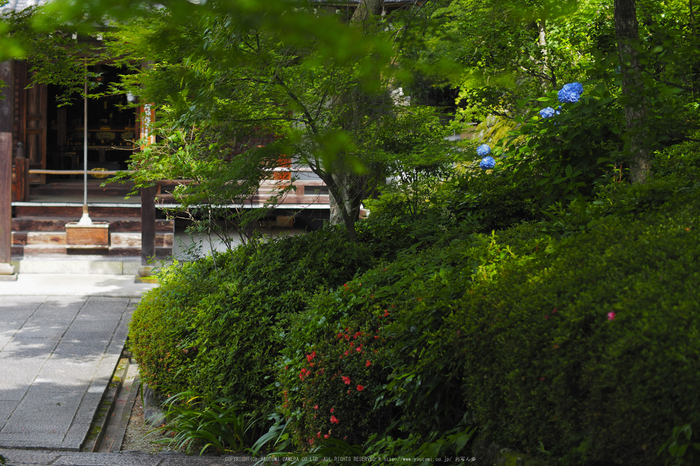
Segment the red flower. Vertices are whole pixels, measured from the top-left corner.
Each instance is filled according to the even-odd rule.
[[[349,376],[341,376],[341,380],[342,379],[344,383],[349,385],[351,382],[351,380]]]
[[[311,361],[315,358],[316,354],[316,353],[314,350],[311,354],[307,354],[307,356],[306,357],[308,362],[311,363]]]
[[[318,405],[314,405],[314,409],[317,410],[318,409]]]
[[[330,417],[330,422],[333,423],[337,423],[335,424],[339,423],[339,421],[334,415]]]
[[[357,385],[357,390],[360,391],[364,390],[364,387],[361,385]]]
[[[615,312],[610,311],[607,315],[609,321],[615,320],[614,319],[616,315]]]
[[[329,435],[328,434],[324,434],[324,438],[327,439],[329,438]]]
[[[372,363],[368,360],[366,362],[366,367],[369,367]]]
[[[361,352],[362,348],[361,350],[361,346],[358,346],[356,349],[357,352]]]
[[[332,413],[334,412],[334,408],[332,407],[330,410],[331,414]]]

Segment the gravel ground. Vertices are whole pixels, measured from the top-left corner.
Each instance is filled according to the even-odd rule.
[[[122,451],[135,450],[146,452],[153,454],[163,451],[169,451],[170,449],[167,444],[157,443],[152,443],[156,440],[165,438],[165,435],[157,431],[152,433],[153,427],[145,422],[144,413],[141,396],[137,396],[132,412],[121,449]]]

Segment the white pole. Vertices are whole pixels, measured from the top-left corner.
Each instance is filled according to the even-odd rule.
[[[93,223],[88,213],[87,196],[88,189],[87,184],[88,148],[88,94],[87,96],[88,88],[87,63],[86,61],[85,64],[84,100],[84,114],[83,123],[84,127],[83,136],[83,141],[84,145],[83,152],[84,159],[83,182],[83,203],[82,216],[78,224],[82,226],[89,226]]]

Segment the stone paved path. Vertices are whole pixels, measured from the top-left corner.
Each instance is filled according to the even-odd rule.
[[[10,466],[251,466],[255,464],[254,460],[244,456],[231,455],[218,457],[210,456],[188,456],[177,453],[162,453],[155,455],[139,452],[103,453],[75,453],[51,451],[5,450],[0,449],[0,453],[6,457]],[[270,461],[263,463],[267,465],[280,464]]]
[[[95,297],[0,296],[0,448],[27,447],[78,451],[84,441],[94,415],[117,363],[126,338],[129,318],[137,300],[130,298]]]

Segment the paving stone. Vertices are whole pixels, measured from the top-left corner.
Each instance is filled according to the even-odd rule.
[[[258,460],[244,455],[235,455],[215,456],[211,455],[199,456],[188,456],[182,453],[163,452],[156,455],[140,452],[127,451],[115,453],[93,453],[50,451],[41,451],[10,449],[0,449],[0,453],[14,466],[151,466],[233,466],[237,465],[248,466],[255,465]],[[276,464],[271,461],[264,464]]]
[[[17,402],[21,401],[32,381],[28,381],[25,385],[17,385],[14,381],[10,381],[4,383],[0,382],[0,402],[11,402],[9,401]]]
[[[0,400],[0,429],[2,429],[9,418],[21,401],[17,400],[7,401]]]
[[[85,305],[85,298],[77,296],[52,296],[46,297],[41,301],[41,306],[37,309],[37,313],[41,314],[45,314],[49,312],[59,312],[78,311]]]
[[[128,331],[128,321],[139,300],[138,293],[151,287],[127,286],[106,276],[103,284],[91,282],[91,286],[116,293],[119,297],[74,297],[80,286],[66,291],[72,296],[55,297],[37,296],[27,297],[4,294],[0,300],[0,427],[0,447],[54,449],[78,451],[83,442],[119,359]],[[97,459],[93,456],[71,456],[61,452],[30,453],[11,450],[11,455],[0,451],[14,465],[83,464],[87,465],[108,464],[162,464],[161,458],[152,462],[145,457],[128,460],[126,456],[118,456],[113,459]]]
[[[19,340],[23,340],[27,338],[40,338],[57,339],[61,338],[66,331],[71,321],[69,319],[68,321],[59,323],[53,322],[42,325],[32,322],[25,322],[20,329],[19,328],[12,338]],[[30,319],[35,321],[38,319]]]
[[[2,350],[11,340],[12,339],[11,332],[7,331],[3,332],[4,331],[0,331],[0,353]],[[0,325],[2,325],[1,322]]]
[[[53,463],[61,456],[62,452],[51,452],[27,450],[20,450],[0,449],[0,453],[8,460],[8,463],[14,466],[37,465],[48,465]]]
[[[96,358],[97,359],[101,358],[105,350],[108,346],[109,341],[93,340],[82,341],[74,338],[68,339],[64,338],[58,345],[50,357],[53,359],[73,359],[80,360]]]
[[[70,359],[66,360],[54,359],[50,359],[46,363],[40,370],[32,385],[37,388],[45,390],[51,390],[51,387],[61,387],[61,389],[76,389],[76,387],[85,387],[90,385],[99,365],[101,358],[94,356],[92,360],[88,359],[78,360]]]
[[[14,411],[0,433],[0,445],[5,447],[30,445],[39,448],[48,448],[60,446],[70,426],[83,398],[83,392],[49,392],[43,393],[35,391],[27,394]]]
[[[0,324],[4,335],[12,335],[24,325],[27,320],[32,314],[29,312],[18,312],[12,311],[0,310]]]

